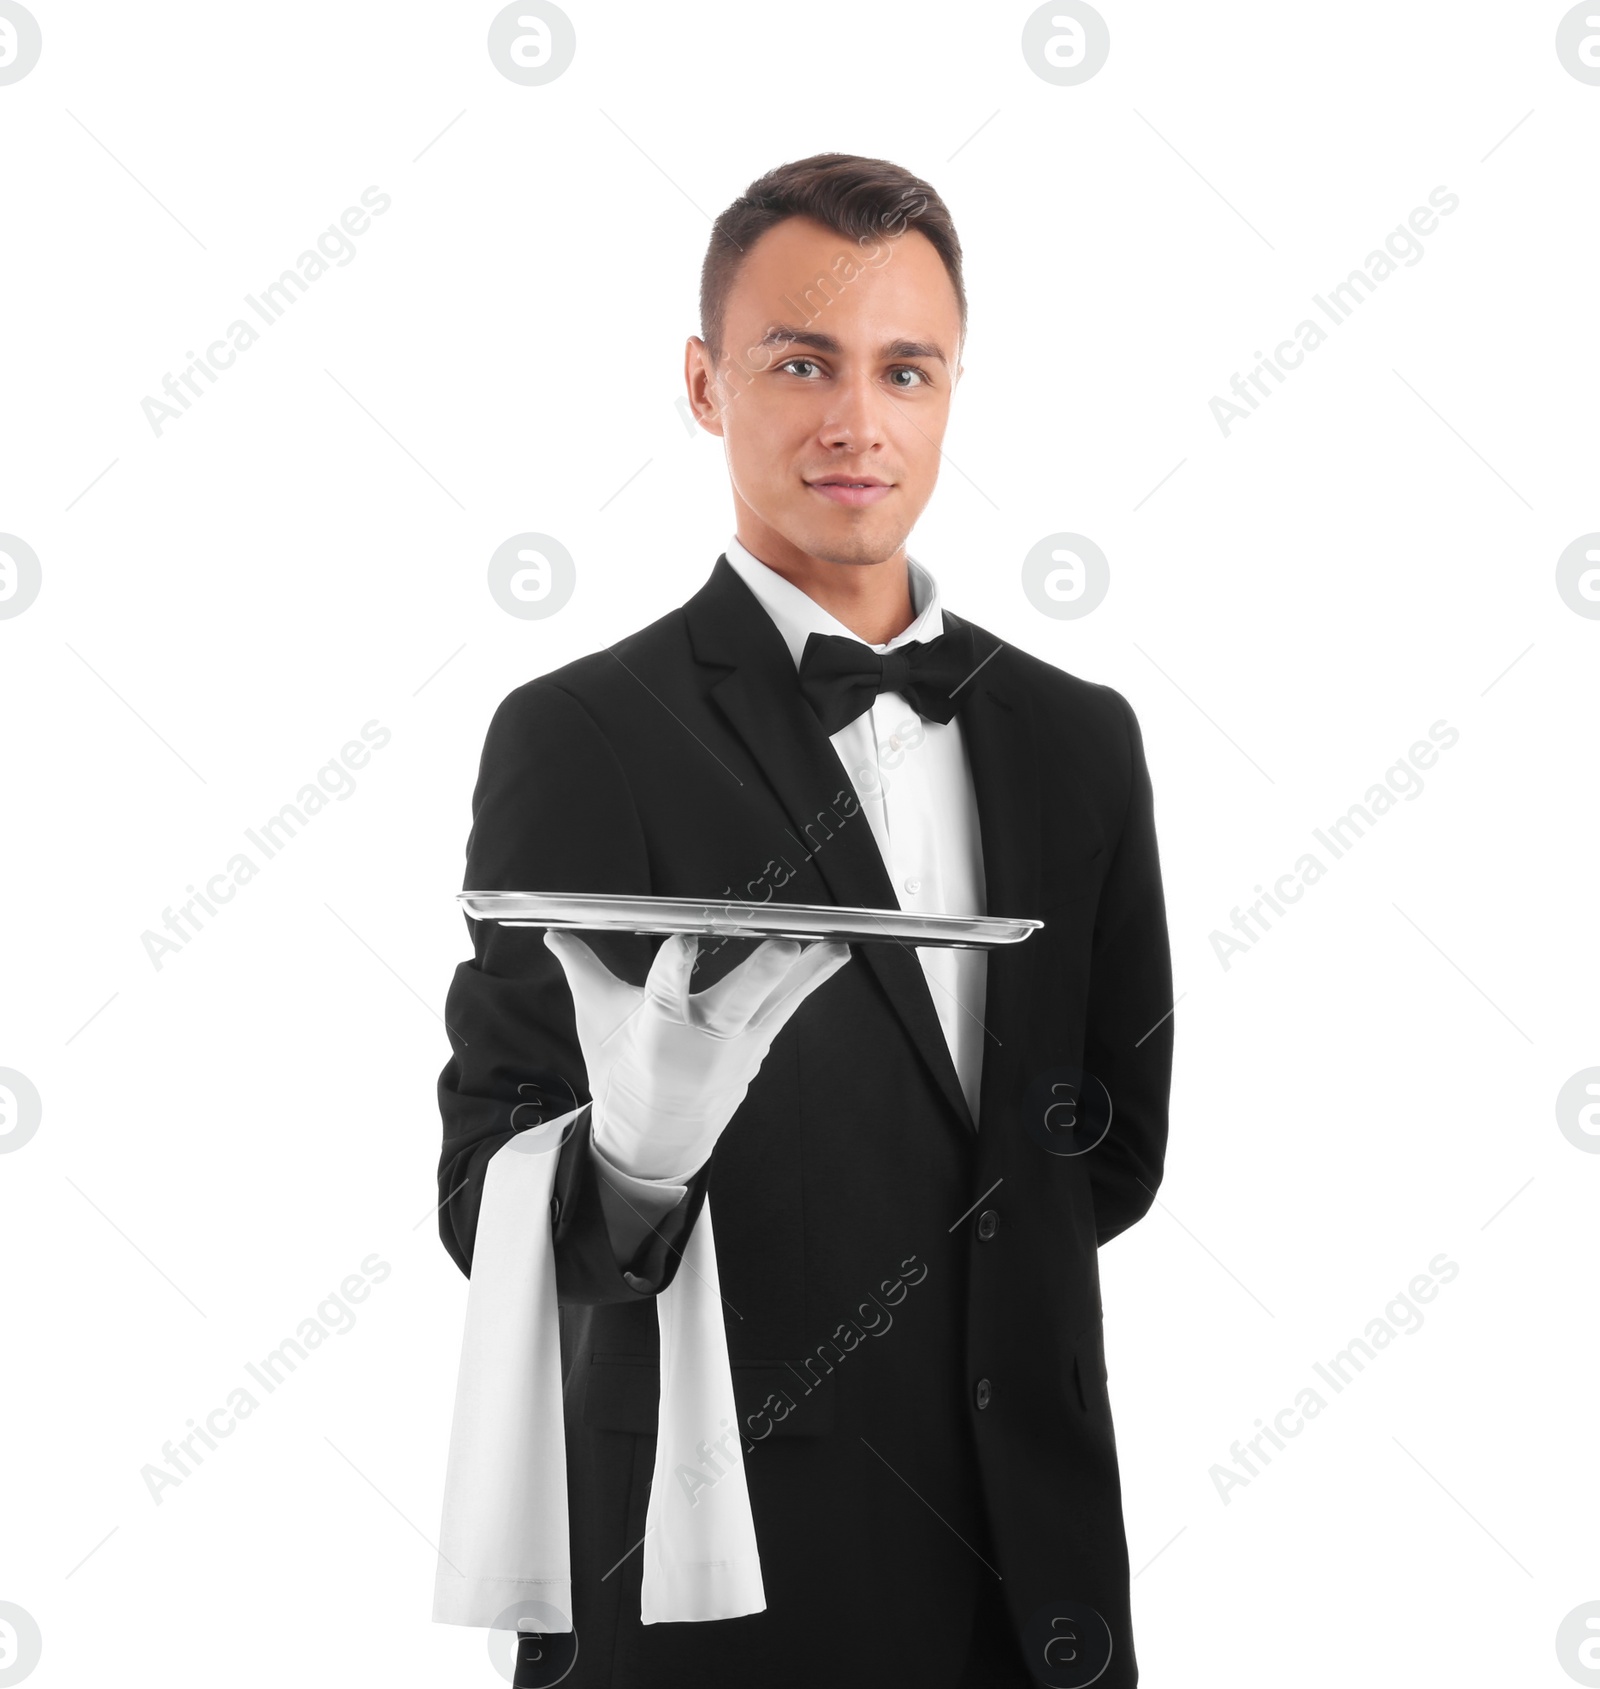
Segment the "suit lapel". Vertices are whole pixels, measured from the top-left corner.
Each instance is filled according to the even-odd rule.
[[[683,607],[695,656],[701,663],[725,670],[707,688],[712,705],[749,752],[788,816],[787,839],[773,850],[795,860],[791,846],[813,861],[836,904],[894,910],[900,908],[886,866],[846,770],[799,689],[792,657],[770,616],[723,556],[704,587]],[[976,788],[989,912],[1025,915],[1038,904],[1038,800],[1031,723],[1019,688],[1002,655],[983,665],[958,700]],[[920,962],[912,946],[886,941],[857,947],[963,1128],[976,1131]],[[1005,1028],[1021,1001],[1020,957],[990,951],[982,1109],[986,1113]],[[997,642],[975,629],[979,663]]]
[[[959,695],[959,713],[973,777],[983,853],[987,913],[1011,917],[1037,917],[1040,902],[1041,832],[1038,767],[1033,716],[1017,667],[994,636],[946,610],[946,624],[972,626],[976,670]],[[1037,936],[988,951],[980,1106],[980,1118],[996,1127],[1003,1095],[1020,1095],[1014,1064],[1020,1059],[1030,978],[1037,941]]]

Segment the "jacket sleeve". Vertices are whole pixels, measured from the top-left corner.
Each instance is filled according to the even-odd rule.
[[[517,1130],[570,1116],[556,1170],[551,1208],[558,1297],[572,1303],[624,1302],[656,1294],[670,1283],[703,1198],[709,1164],[690,1182],[681,1201],[650,1225],[603,1180],[590,1137],[590,1097],[571,995],[560,963],[543,943],[545,928],[505,926],[467,917],[474,955],[457,967],[447,994],[445,1018],[452,1053],[436,1085],[444,1132],[438,1181],[440,1239],[463,1272],[469,1274],[487,1163]],[[646,844],[622,768],[599,728],[578,700],[553,682],[535,681],[507,696],[488,728],[474,795],[463,890],[647,893],[651,890]],[[643,936],[590,933],[584,939],[618,976],[643,985],[654,949]]]
[[[1121,694],[1115,694],[1127,727],[1128,797],[1124,820],[1100,896],[1092,947],[1083,1067],[1104,1083],[1111,1097],[1112,1117],[1107,1137],[1087,1156],[1100,1245],[1124,1231],[1149,1210],[1161,1182],[1168,1131],[1168,1112],[1174,1031],[1171,961],[1155,829],[1152,789],[1137,717]]]

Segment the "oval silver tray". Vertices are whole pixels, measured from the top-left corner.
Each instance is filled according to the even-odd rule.
[[[1037,919],[914,913],[895,910],[775,902],[755,903],[660,896],[463,890],[456,898],[473,918],[509,925],[583,929],[642,934],[688,934],[740,938],[832,939],[845,942],[893,942],[915,946],[985,949],[1020,942],[1044,924]]]

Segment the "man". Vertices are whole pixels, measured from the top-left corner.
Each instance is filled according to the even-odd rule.
[[[469,1273],[488,1162],[522,1126],[570,1115],[550,1205],[560,1321],[577,1658],[569,1684],[935,1686],[1137,1683],[1119,1483],[1102,1342],[1096,1249],[1145,1214],[1162,1177],[1172,1042],[1170,965],[1149,779],[1137,719],[1121,695],[1038,661],[950,611],[905,542],[933,490],[966,327],[960,248],[946,208],[927,184],[887,162],[830,153],[772,170],[717,219],[702,276],[702,336],[689,339],[685,372],[695,417],[725,444],[737,534],[689,602],[614,645],[519,687],[497,709],[482,756],[465,883],[472,890],[578,891],[811,903],[1042,919],[1024,943],[991,951],[858,943],[843,967],[814,968],[728,1120],[650,1157],[651,1131],[610,1133],[596,1116],[574,1002],[592,946],[616,978],[641,987],[666,950],[649,940],[478,925],[446,1004],[454,1054],[442,1074],[441,1237]],[[656,1307],[708,1202],[765,1608],[701,1623],[641,1623],[641,1564],[661,1393]],[[692,961],[702,991],[790,956],[702,942]]]

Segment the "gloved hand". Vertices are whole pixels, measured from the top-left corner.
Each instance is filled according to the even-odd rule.
[[[565,929],[547,928],[544,942],[561,963],[574,999],[576,1025],[593,1099],[592,1138],[611,1164],[636,1177],[687,1182],[708,1158],[720,1134],[739,1107],[774,1039],[801,1002],[849,959],[849,946],[835,941],[815,941],[804,949],[792,939],[768,939],[716,984],[697,994],[689,989],[699,942],[695,935],[671,935],[661,943],[643,989],[617,978],[583,941]]]

